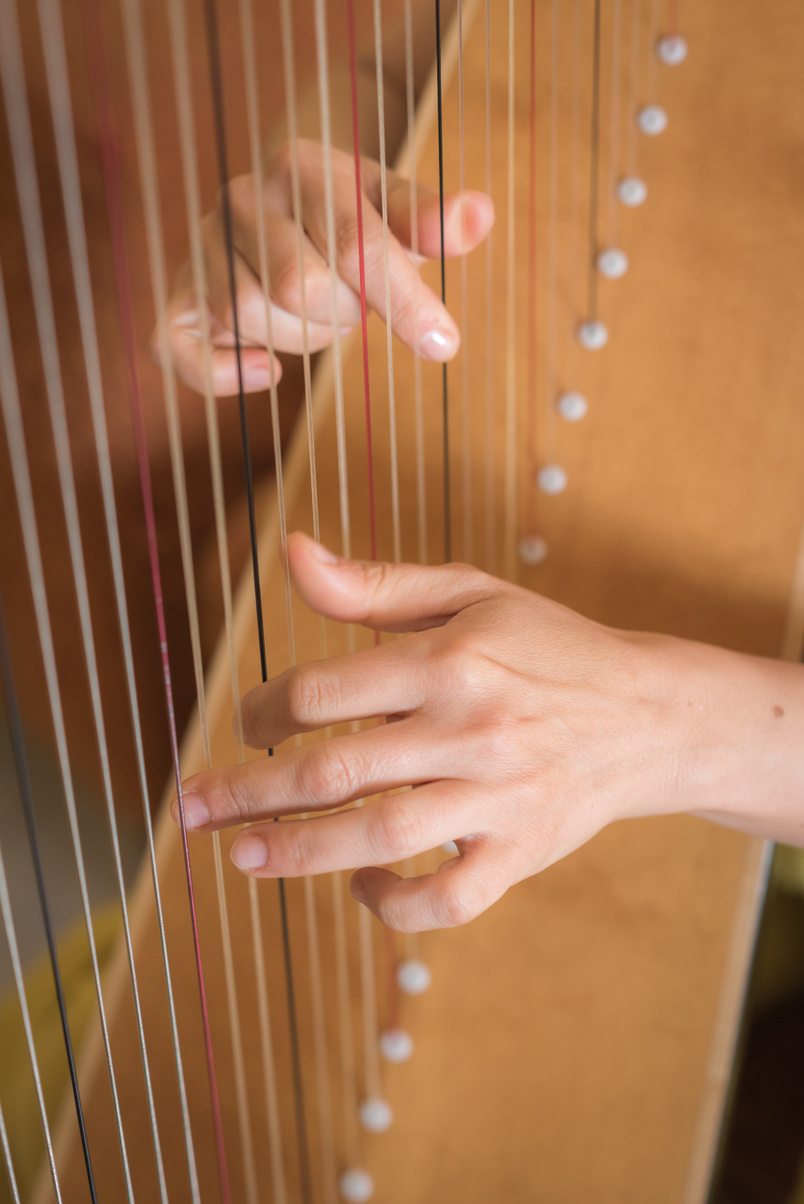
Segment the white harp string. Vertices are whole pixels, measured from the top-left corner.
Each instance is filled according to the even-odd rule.
[[[570,163],[570,177],[567,250],[568,310],[567,320],[564,325],[565,339],[565,370],[567,382],[573,388],[578,349],[576,331],[580,313],[579,256],[580,231],[579,227],[581,166],[580,145],[580,91],[581,69],[581,0],[574,0],[572,23],[572,92],[571,129],[569,155]],[[550,398],[550,405],[555,404],[555,398]]]
[[[405,0],[404,11],[405,43],[405,83],[407,118],[407,142],[408,152],[407,163],[411,233],[411,252],[414,263],[418,262],[419,250],[418,195],[416,153],[416,105],[412,10],[412,0]],[[418,548],[418,560],[420,564],[427,564],[427,530],[426,463],[424,440],[424,423],[421,356],[418,341],[413,350],[414,407]],[[417,292],[414,304],[414,327],[419,330],[419,297]]]
[[[622,0],[612,0],[611,80],[610,99],[610,123],[607,207],[607,242],[609,247],[614,248],[618,247],[618,207],[616,193],[616,188],[619,174],[621,114],[622,71]]]
[[[466,563],[473,563],[474,555],[473,520],[472,461],[470,410],[468,336],[468,262],[466,253],[462,248],[461,259],[461,406],[462,428],[462,490],[463,512],[463,556]],[[464,55],[463,0],[458,0],[457,18],[458,24],[458,104],[459,126],[459,189],[462,197],[465,189],[466,174],[465,151]],[[465,238],[462,204],[462,243]]]
[[[393,558],[395,563],[401,562],[401,538],[396,410],[391,299],[391,286],[389,264],[389,244],[386,143],[381,0],[373,0],[375,71],[377,94],[382,229],[383,233],[383,262],[386,318],[385,322],[388,390],[389,445],[391,476],[392,526],[393,536]]]
[[[0,1103],[0,1146],[2,1146],[3,1160],[5,1166],[9,1188],[12,1194],[13,1204],[21,1204],[21,1200],[9,1142],[7,1130],[2,1106]],[[2,858],[0,854],[0,878],[2,882],[0,886],[0,892],[7,895],[7,884],[5,878],[5,872],[2,866]]]
[[[556,450],[556,411],[555,406],[558,390],[558,328],[559,288],[558,276],[559,230],[559,22],[558,0],[551,0],[550,50],[549,197],[548,226],[548,284],[546,377],[544,456],[548,463],[554,463]]]
[[[512,581],[516,579],[517,501],[516,472],[517,461],[516,314],[516,173],[515,10],[514,0],[508,1],[508,105],[507,128],[507,251],[506,274],[506,363],[505,448],[505,503],[504,571],[506,578]]]
[[[627,156],[629,176],[636,176],[638,172],[638,134],[636,118],[640,94],[641,38],[641,8],[642,0],[631,0],[631,33],[628,123],[628,147]]]
[[[486,365],[485,388],[486,445],[485,476],[485,510],[486,570],[493,575],[496,571],[497,555],[496,489],[496,419],[494,365],[493,228],[486,235],[485,262],[485,284],[486,298],[485,321],[485,345]],[[488,196],[493,196],[492,183],[491,89],[491,0],[485,1],[485,187]]]

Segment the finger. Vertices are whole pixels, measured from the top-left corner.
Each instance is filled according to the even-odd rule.
[[[365,289],[367,304],[389,323],[397,336],[411,348],[417,347],[426,358],[440,362],[453,358],[459,348],[460,338],[457,326],[435,293],[422,282],[408,252],[393,233],[389,233],[387,267],[390,284],[390,311],[386,302],[386,264],[382,218],[367,196],[362,206],[362,241],[357,221],[354,166],[343,152],[333,156],[332,187],[338,274],[359,296],[361,249],[365,271]],[[326,216],[322,200],[324,170],[313,163],[305,170],[302,180],[304,223],[312,242],[326,255],[328,246]]]
[[[393,863],[431,850],[450,838],[449,834],[474,823],[475,816],[467,812],[466,800],[460,792],[461,783],[441,782],[332,815],[260,825],[249,828],[234,841],[230,856],[237,867],[258,877],[292,877],[354,868],[377,862]]]
[[[244,739],[250,747],[268,749],[296,734],[318,730],[341,722],[402,714],[415,710],[423,703],[426,692],[422,662],[405,641],[397,641],[369,650],[300,665],[253,689],[244,697],[241,704]]]
[[[464,190],[463,192],[447,193],[444,197],[444,248],[446,257],[453,257],[471,252],[485,239],[494,224],[495,214],[493,200],[483,192]],[[416,184],[416,205],[418,248],[420,254],[429,258],[439,258],[441,253],[440,204],[439,194],[423,185]],[[386,175],[388,216],[389,227],[404,246],[410,248],[412,244],[412,228],[410,198],[410,180],[395,172],[389,170]],[[381,179],[380,164],[367,159],[362,166],[363,187],[376,208],[381,209]]]
[[[351,890],[354,897],[366,905],[387,927],[404,932],[418,932],[461,925],[474,919],[495,902],[505,893],[512,880],[503,857],[492,852],[487,841],[482,838],[472,842],[460,856],[443,864],[438,873],[405,879],[386,869],[377,867],[361,869],[351,878]]]
[[[228,261],[217,214],[204,221],[204,236],[209,304],[218,324],[218,336],[213,341],[234,346],[234,319]],[[268,318],[264,291],[260,281],[239,253],[234,261],[238,327],[241,343],[266,347],[269,340]],[[304,327],[300,318],[278,306],[271,306],[271,334],[274,348],[300,355],[304,348]],[[307,347],[312,352],[330,345],[333,335],[331,325],[307,320]],[[233,350],[230,358],[237,363]]]
[[[385,631],[414,631],[442,625],[451,617],[468,606],[494,596],[507,587],[503,583],[468,565],[423,566],[345,560],[297,531],[288,538],[288,559],[294,584],[301,597],[317,612],[341,621],[356,622]]]
[[[164,323],[152,335],[151,346],[153,357],[165,367],[172,366],[178,375],[189,387],[202,394],[207,390],[206,376],[209,371],[209,384],[215,396],[231,396],[239,391],[237,362],[233,347],[233,335],[220,324],[212,313],[207,314],[209,344],[205,351],[202,330],[202,318],[195,294],[191,289],[177,290],[171,299]],[[243,385],[245,392],[263,391],[271,386],[272,371],[277,384],[282,374],[281,363],[264,349],[244,346],[241,350]]]
[[[191,830],[213,830],[290,813],[328,809],[378,793],[453,775],[458,763],[456,743],[443,739],[433,740],[430,725],[416,717],[292,749],[281,755],[200,773],[183,782],[183,802],[186,825]],[[173,801],[172,810],[174,821],[179,822],[178,801]]]
[[[246,176],[230,182],[230,193],[234,223],[234,243],[255,276],[259,278],[261,261],[258,222],[262,220],[268,269],[269,295],[279,309],[298,318],[302,317],[302,280],[308,321],[332,326],[333,306],[330,270],[325,257],[317,250],[305,235],[302,240],[302,266],[300,272],[298,238],[296,224],[292,217],[272,212],[265,203],[261,217],[257,210],[253,176]],[[337,280],[334,309],[340,329],[350,328],[360,321],[360,299],[344,281]]]

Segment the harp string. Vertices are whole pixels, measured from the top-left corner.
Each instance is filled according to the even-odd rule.
[[[610,122],[607,207],[607,238],[608,246],[613,248],[618,246],[618,208],[616,194],[616,188],[619,172],[619,163],[621,132],[622,50],[622,0],[613,0],[612,10],[611,77],[610,102]]]
[[[344,405],[342,352],[337,305],[338,279],[332,172],[331,112],[325,0],[315,0],[316,49],[319,89],[321,137],[323,154],[327,251],[330,275],[332,345],[335,397],[336,437],[342,550],[345,557],[351,557],[351,526],[349,502]],[[347,1166],[358,1166],[359,1144],[356,1116],[358,1104],[354,1038],[351,1019],[351,1003],[343,876],[338,872],[331,875],[339,1049],[341,1072],[342,1122]],[[354,649],[354,627],[350,624],[348,628],[349,648]]]
[[[493,227],[486,236],[485,259],[485,342],[486,364],[485,387],[485,428],[486,444],[485,467],[485,514],[486,570],[492,574],[496,573],[497,553],[496,491],[496,416],[494,370]],[[485,120],[485,187],[487,195],[492,196],[491,78],[491,0],[485,0],[485,76],[484,80]]]
[[[640,90],[641,44],[641,8],[642,0],[632,0],[631,15],[630,75],[629,98],[628,127],[629,132],[627,158],[628,156],[628,174],[635,177],[638,173],[638,135],[636,121]]]
[[[389,237],[387,183],[387,162],[386,147],[381,0],[373,0],[374,39],[377,95],[381,197],[381,210],[383,241],[383,260],[386,318],[385,324],[388,390],[389,446],[391,473],[392,528],[393,534],[393,558],[396,563],[401,562],[401,540],[398,458],[393,346],[393,335],[391,317],[391,286],[389,266]]]
[[[469,380],[468,331],[468,262],[466,253],[462,250],[461,261],[461,373],[462,449],[463,554],[466,563],[473,563],[474,555],[471,420]],[[457,18],[458,24],[458,97],[459,143],[459,188],[462,197],[465,188],[466,178],[464,74],[464,39],[463,0],[458,0]],[[465,216],[462,202],[461,209],[462,231],[462,245],[465,245]]]
[[[597,258],[599,219],[599,179],[601,100],[601,0],[595,0],[594,7],[592,79],[592,95],[590,157],[590,189],[587,269],[588,273],[587,296],[587,316],[590,323],[598,319],[598,281]]]
[[[3,1157],[9,1188],[12,1194],[13,1204],[21,1204],[21,1200],[15,1171],[13,1163],[6,1125],[2,1105],[0,1105],[0,1147],[2,1145]],[[5,876],[4,869],[0,868],[1,893],[5,884]]]
[[[0,673],[8,716],[12,753],[25,822],[56,996],[85,1168],[92,1203],[97,1204],[97,1196],[64,993],[50,906],[47,895],[22,726],[16,692],[2,600],[0,595]],[[22,1017],[52,1181],[57,1197],[61,1201],[60,1186],[55,1166],[50,1128],[47,1116],[24,983],[4,861],[0,849],[0,905]],[[4,1118],[0,1106],[0,1134],[9,1180],[15,1200],[19,1204],[19,1195]],[[7,325],[4,294],[0,287],[0,352],[5,352]]]
[[[411,251],[414,262],[418,262],[419,250],[418,204],[418,188],[416,176],[416,111],[412,11],[412,0],[405,0],[404,11],[405,45],[405,73],[407,124],[409,200],[411,227]],[[427,515],[426,464],[424,444],[424,423],[421,356],[418,341],[413,349],[414,406],[416,473],[418,548],[418,560],[420,564],[427,564]],[[414,312],[415,326],[418,330],[418,292]]]
[[[581,165],[580,144],[580,90],[581,68],[581,0],[575,0],[573,8],[572,29],[572,93],[571,126],[569,156],[570,162],[570,182],[568,222],[569,228],[567,251],[568,301],[569,319],[565,325],[565,369],[570,386],[574,383],[577,355],[577,343],[575,327],[580,312],[579,251],[579,220]]]
[[[646,97],[648,103],[654,103],[658,100],[659,82],[659,61],[656,49],[659,38],[661,21],[661,8],[662,0],[650,0],[648,32],[647,59]]]
[[[559,0],[552,0],[550,35],[550,109],[549,176],[548,251],[548,293],[545,410],[545,454],[548,462],[552,462],[555,455],[555,403],[558,390],[558,340],[559,318],[558,247],[560,160],[559,123]]]
[[[507,216],[506,295],[506,377],[505,400],[505,461],[504,528],[504,574],[510,580],[515,580],[516,568],[517,493],[515,480],[517,423],[516,404],[516,340],[515,331],[516,309],[516,228],[516,198],[515,194],[516,178],[515,69],[515,0],[508,0],[508,96],[507,123]]]
[[[538,461],[537,346],[537,266],[536,141],[536,0],[531,0],[530,7],[529,68],[529,98],[528,121],[529,125],[528,200],[528,266],[527,333],[528,356],[527,365],[527,411],[526,418],[529,472],[529,478],[526,485],[526,496],[528,500],[528,520],[532,530],[536,530],[536,491],[533,484],[532,474]]]
[[[442,48],[440,0],[435,0],[437,105],[438,155],[440,234],[441,303],[446,305],[446,286],[444,196],[443,96],[442,81]],[[446,361],[442,367],[443,472],[444,562],[450,562],[452,558],[452,537],[450,459],[450,441],[448,395],[448,371]]]
[[[0,69],[27,257],[32,289],[51,425],[53,433],[85,651],[91,642],[85,579],[76,571],[82,560],[59,356],[33,145],[15,7],[9,0],[3,0],[5,38],[0,39]],[[121,1115],[91,915],[89,896],[55,656],[16,380],[8,376],[3,404],[16,491],[38,631],[43,656],[49,705],[54,725],[58,757],[74,851],[110,1085],[127,1195],[133,1201],[129,1162]]]

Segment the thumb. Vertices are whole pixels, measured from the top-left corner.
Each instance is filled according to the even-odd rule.
[[[346,622],[357,622],[371,628],[387,631],[416,631],[442,625],[457,613],[470,605],[488,598],[499,590],[501,583],[478,569],[460,564],[429,566],[348,560],[338,556],[300,532],[288,536],[288,557],[291,576],[298,593],[311,608],[327,617]]]

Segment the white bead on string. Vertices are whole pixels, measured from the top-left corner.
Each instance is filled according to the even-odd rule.
[[[668,120],[666,111],[659,104],[649,104],[639,109],[636,118],[638,127],[642,133],[652,137],[660,135],[667,128]]]
[[[604,323],[598,320],[591,320],[581,324],[577,331],[578,340],[586,350],[599,350],[607,344],[609,336],[607,328]]]
[[[600,273],[607,279],[619,279],[625,274],[628,268],[628,257],[621,249],[614,247],[609,247],[600,252],[597,259],[597,266]]]
[[[530,567],[542,564],[547,555],[548,548],[545,539],[539,535],[526,535],[519,540],[518,552],[521,562]]]
[[[394,1028],[383,1031],[380,1036],[380,1046],[381,1052],[386,1061],[393,1063],[402,1063],[408,1060],[413,1052],[413,1040],[409,1033],[401,1028]]]
[[[647,187],[644,181],[636,176],[627,176],[620,180],[617,186],[617,194],[621,203],[630,208],[637,207],[643,204],[647,198]]]
[[[374,1190],[373,1180],[367,1171],[355,1168],[346,1171],[340,1176],[339,1183],[340,1194],[347,1204],[363,1204],[373,1196]]]
[[[563,492],[567,484],[567,474],[561,466],[554,464],[549,464],[541,468],[537,475],[537,482],[540,489],[549,495],[554,495]]]
[[[393,1112],[389,1103],[381,1098],[375,1097],[366,1100],[360,1105],[359,1114],[362,1125],[368,1132],[379,1133],[386,1131],[391,1125],[393,1118]]]
[[[404,993],[411,995],[419,995],[428,989],[431,983],[431,972],[425,963],[417,959],[404,959],[397,968],[397,981],[400,988]]]
[[[584,418],[588,411],[588,404],[586,398],[580,393],[576,391],[566,391],[559,396],[557,403],[557,408],[560,414],[566,421],[577,422]]]
[[[668,35],[660,39],[656,46],[656,52],[658,57],[663,64],[670,66],[678,65],[686,59],[688,52],[688,46],[684,38],[678,35]]]

